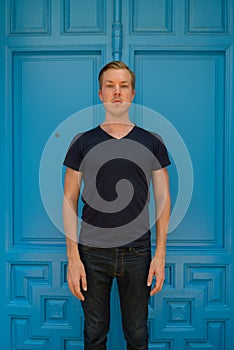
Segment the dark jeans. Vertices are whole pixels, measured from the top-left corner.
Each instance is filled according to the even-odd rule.
[[[148,310],[148,304],[150,289],[147,285],[147,279],[151,257],[150,247],[133,248],[96,248],[79,245],[79,249],[82,261],[85,266],[88,286],[88,291],[84,292],[85,300],[82,304],[85,318],[84,331],[84,338],[85,350],[105,350],[109,328],[110,318],[110,294],[113,278],[117,279],[120,300],[123,328],[128,350],[148,350],[148,330],[147,326]]]

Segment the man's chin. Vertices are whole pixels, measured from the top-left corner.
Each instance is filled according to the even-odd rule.
[[[113,102],[111,103],[104,103],[104,107],[108,113],[118,116],[120,116],[125,113],[127,112],[131,105],[131,103],[127,102]]]

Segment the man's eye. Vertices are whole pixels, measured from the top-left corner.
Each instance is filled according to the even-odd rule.
[[[124,88],[128,88],[128,85],[123,85],[120,87]]]

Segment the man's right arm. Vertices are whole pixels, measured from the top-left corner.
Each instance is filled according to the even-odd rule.
[[[64,182],[64,188],[63,211],[63,216],[64,228],[66,236],[66,241],[68,261],[68,269],[67,278],[69,287],[72,293],[80,300],[84,300],[84,295],[82,294],[81,287],[85,292],[87,289],[87,284],[85,271],[84,266],[80,258],[78,247],[78,202],[82,177],[82,173],[71,169],[67,167]]]

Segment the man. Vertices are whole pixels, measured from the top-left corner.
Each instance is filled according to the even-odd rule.
[[[85,350],[106,349],[106,344],[110,318],[110,294],[113,278],[117,279],[120,298],[123,328],[128,350],[148,350],[148,333],[147,324],[149,296],[157,293],[162,289],[164,278],[167,233],[170,211],[169,181],[166,166],[170,164],[166,149],[160,137],[131,123],[129,116],[129,108],[135,95],[135,75],[123,62],[113,61],[104,66],[99,75],[99,96],[105,107],[105,120],[101,125],[75,137],[67,153],[64,163],[67,167],[64,182],[64,193],[63,214],[67,245],[68,267],[68,284],[71,291],[82,303],[85,319],[84,336]],[[148,219],[149,188],[150,179],[152,181],[156,206],[156,252],[151,260],[149,217]],[[77,216],[81,182],[83,178],[84,184],[82,197],[84,204],[80,237],[77,245],[78,220]],[[156,284],[151,288],[155,276]]]

